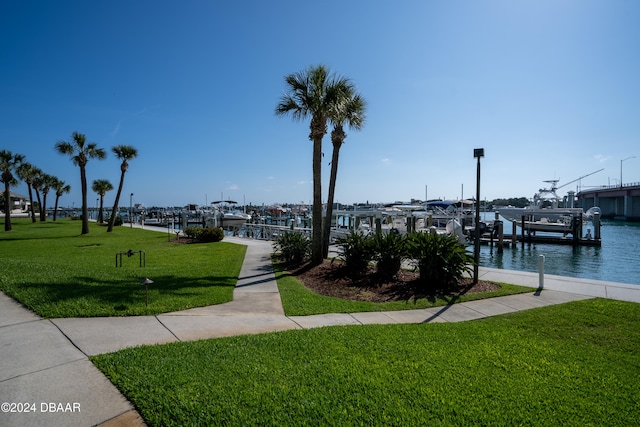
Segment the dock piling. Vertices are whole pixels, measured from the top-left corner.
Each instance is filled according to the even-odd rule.
[[[539,260],[538,264],[539,270],[539,284],[538,288],[539,290],[543,289],[544,285],[544,268],[545,256],[543,255],[539,255]]]

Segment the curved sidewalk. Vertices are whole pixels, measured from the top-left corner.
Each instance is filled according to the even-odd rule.
[[[301,316],[285,316],[270,262],[271,242],[226,237],[226,241],[247,245],[247,250],[232,302],[154,316],[111,318],[78,318],[42,319],[0,292],[0,402],[34,403],[35,413],[0,413],[0,426],[142,425],[142,421],[131,405],[105,377],[92,365],[87,356],[114,351],[133,346],[334,325],[349,325],[381,323],[457,322],[594,297],[604,297],[640,302],[640,286],[586,280],[546,275],[544,290],[536,292],[418,310]],[[538,287],[538,274],[480,268],[481,279]]]

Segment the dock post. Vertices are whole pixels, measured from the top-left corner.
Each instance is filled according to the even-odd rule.
[[[503,241],[503,222],[500,220],[498,220],[494,222],[494,228],[497,227],[498,237],[498,253],[503,253],[504,244]]]
[[[517,239],[517,225],[515,221],[512,221],[512,232],[511,236],[512,240],[512,247],[514,248],[516,247]]]
[[[596,212],[593,217],[592,221],[594,228],[594,237],[597,241],[601,239],[600,230],[600,213]]]
[[[523,215],[521,219],[521,226],[522,238],[521,236],[522,249],[524,249],[525,243],[525,216]]]
[[[539,284],[538,288],[539,290],[543,289],[544,285],[544,268],[545,256],[543,255],[539,255],[539,260],[538,264],[539,270]]]
[[[575,217],[572,217],[572,243],[574,247],[579,245],[579,242],[581,238],[581,218],[577,216],[573,216]]]
[[[494,233],[493,229],[490,234],[490,248],[493,248],[494,242]],[[494,229],[495,231],[495,222],[494,224]]]

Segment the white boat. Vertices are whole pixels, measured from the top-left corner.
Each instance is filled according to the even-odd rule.
[[[239,210],[230,208],[230,206],[236,204],[236,202],[229,200],[221,201],[211,202],[214,207],[214,212],[210,215],[207,216],[206,222],[207,226],[227,228],[236,228],[251,220],[252,216]]]
[[[552,187],[540,189],[534,196],[532,204],[526,207],[521,208],[509,206],[496,208],[496,211],[504,218],[522,227],[523,221],[525,230],[536,231],[571,233],[573,229],[573,222],[574,218],[581,218],[583,222],[591,221],[595,212],[600,213],[600,209],[596,207],[591,208],[585,213],[582,208],[573,207],[574,192],[570,191],[566,199],[565,203],[568,207],[559,207],[559,203],[561,199],[557,194],[558,187],[557,186],[558,180],[549,180],[544,182],[550,183]]]

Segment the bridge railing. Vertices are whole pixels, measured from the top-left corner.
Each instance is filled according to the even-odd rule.
[[[635,182],[631,183],[625,183],[621,185],[620,184],[608,185],[604,185],[590,188],[585,190],[581,190],[580,193],[588,193],[596,191],[607,190],[612,190],[628,188],[635,187],[640,187],[640,182]]]

